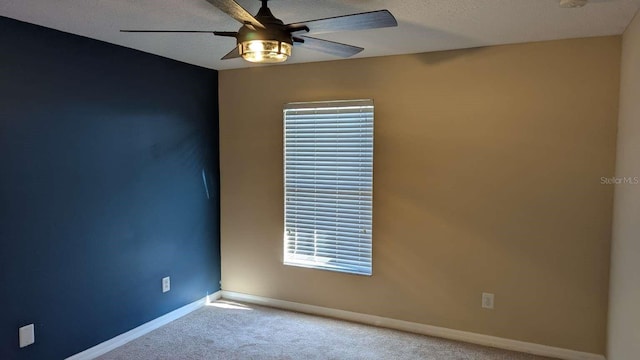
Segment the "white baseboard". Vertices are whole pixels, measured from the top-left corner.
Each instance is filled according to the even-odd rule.
[[[239,301],[289,310],[345,320],[404,331],[431,336],[460,341],[509,350],[567,360],[606,360],[603,355],[584,352],[503,338],[463,331],[411,322],[365,314],[329,308],[286,301],[228,291],[222,291],[222,298],[228,300]]]
[[[91,360],[127,343],[152,331],[192,312],[207,304],[209,302],[217,300],[221,297],[221,291],[219,291],[173,311],[139,326],[129,331],[65,359],[66,360]]]

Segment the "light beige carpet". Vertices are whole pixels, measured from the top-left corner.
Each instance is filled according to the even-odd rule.
[[[408,359],[446,360],[490,359],[511,360],[542,360],[547,358],[397,331],[258,306],[225,301],[217,301],[108,353],[98,358],[102,360],[115,359],[137,360],[146,359],[178,359],[185,360],[208,359],[233,360],[240,359],[307,360],[324,359],[347,360],[355,359],[370,360],[403,360]]]

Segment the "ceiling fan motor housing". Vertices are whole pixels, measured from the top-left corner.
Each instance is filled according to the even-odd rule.
[[[239,44],[246,41],[257,40],[274,40],[287,43],[291,45],[294,43],[290,32],[286,30],[284,23],[273,15],[265,3],[260,9],[258,13],[255,17],[259,22],[265,26],[265,29],[257,29],[250,24],[243,25],[238,32],[237,37],[237,43]]]

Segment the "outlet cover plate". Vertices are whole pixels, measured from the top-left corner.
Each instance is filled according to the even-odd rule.
[[[170,277],[164,277],[162,280],[162,292],[165,293],[169,291],[170,291]]]
[[[20,348],[22,348],[32,344],[35,342],[34,328],[34,324],[30,324],[19,328],[19,342]]]
[[[483,293],[482,296],[482,308],[489,309],[493,309],[494,307],[494,294],[492,293]]]

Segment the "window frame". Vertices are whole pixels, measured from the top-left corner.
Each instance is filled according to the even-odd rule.
[[[373,276],[373,213],[374,127],[375,109],[373,99],[287,103],[283,109],[283,167],[284,207],[283,265],[301,267],[367,276]],[[332,123],[333,119],[334,131],[327,132],[334,135],[335,149],[325,144],[318,145],[317,133],[324,133]],[[292,130],[294,118],[300,118],[313,112],[319,117],[307,121],[309,130]],[[304,147],[314,149],[306,152],[313,160],[291,160],[287,156],[302,157],[296,150],[300,149],[299,138],[291,134],[302,135],[307,142],[302,141]],[[318,164],[317,156],[327,162],[343,160],[334,168]],[[299,210],[301,197],[306,198],[305,203],[313,207],[313,215],[309,215],[310,210]],[[328,224],[327,214],[335,209],[335,222]],[[319,182],[322,188],[336,191],[329,195],[318,190]],[[293,222],[289,215],[294,214],[306,219]],[[349,146],[349,154],[343,156],[339,154],[345,146]],[[291,150],[288,144],[295,140],[298,147],[292,146],[295,150]],[[350,188],[348,196],[344,193],[347,180]],[[344,167],[349,167],[348,181],[345,174]],[[295,244],[292,248],[292,235],[296,237]],[[305,164],[310,171],[299,169]],[[333,179],[327,180],[326,174],[332,174]],[[305,180],[298,180],[301,172],[304,176]],[[306,240],[298,240],[298,235],[306,237]],[[311,243],[313,247],[313,255],[309,254]],[[348,209],[347,220],[342,219]],[[295,174],[288,177],[291,168]],[[318,240],[320,230],[323,238]],[[328,230],[331,224],[335,230]],[[293,162],[299,163],[295,169]],[[298,210],[306,214],[298,215]],[[315,191],[309,190],[312,184]],[[333,248],[333,257],[329,254]],[[328,201],[327,196],[334,196]],[[307,139],[312,139],[312,145]]]

